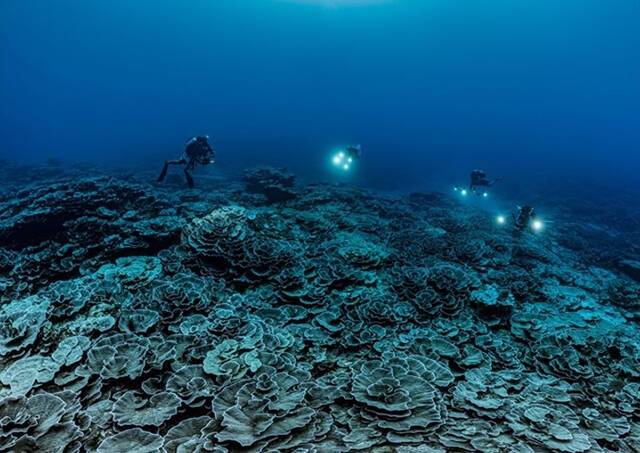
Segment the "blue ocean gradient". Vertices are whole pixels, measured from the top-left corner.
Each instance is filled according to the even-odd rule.
[[[447,0],[346,1],[206,0],[175,1],[161,0],[3,0],[0,4],[0,157],[33,162],[53,157],[65,160],[156,168],[162,160],[179,154],[185,140],[194,134],[211,134],[221,169],[231,172],[256,164],[286,165],[297,174],[317,179],[334,178],[327,164],[331,148],[350,143],[362,143],[364,157],[352,176],[352,182],[387,188],[410,188],[442,185],[466,176],[476,166],[533,189],[543,180],[599,181],[614,186],[640,184],[640,3],[636,0],[495,1]]]

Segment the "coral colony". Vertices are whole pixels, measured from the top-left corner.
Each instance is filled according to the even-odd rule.
[[[185,191],[106,176],[70,178],[32,170],[33,180],[2,192],[0,206],[0,451],[21,452],[325,452],[358,451],[393,452],[633,452],[640,446],[640,345],[637,325],[640,309],[639,265],[627,262],[627,274],[595,264],[565,237],[561,244],[555,231],[513,237],[506,216],[493,218],[445,195],[431,194],[392,197],[343,186],[317,185],[299,186],[287,171],[262,168],[246,172],[243,183],[224,181],[210,190]]]

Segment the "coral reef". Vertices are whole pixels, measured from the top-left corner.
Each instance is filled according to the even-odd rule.
[[[280,169],[276,169],[269,167],[260,167],[245,171],[243,178],[246,191],[250,193],[263,194],[269,202],[285,201],[295,198],[296,195],[293,189],[295,182],[295,176],[289,173],[284,168]]]
[[[108,176],[65,177],[52,169],[39,174],[19,191],[7,186],[0,200],[0,451],[199,452],[279,451],[472,452],[631,452],[640,450],[640,288],[637,282],[637,256],[609,262],[577,250],[578,241],[561,241],[558,233],[514,236],[496,227],[479,212],[436,193],[389,196],[348,187],[313,184],[293,189],[293,176],[276,169],[251,170],[245,174],[246,192],[233,183],[186,192]]]

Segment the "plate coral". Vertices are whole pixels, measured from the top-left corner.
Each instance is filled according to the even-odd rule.
[[[541,235],[518,235],[496,227],[485,214],[441,194],[386,195],[345,186],[297,184],[287,171],[264,168],[246,171],[243,181],[215,181],[191,192],[107,175],[57,175],[7,183],[0,196],[0,451],[95,452],[402,452],[632,452],[640,449],[640,285],[634,256],[612,263],[560,228]]]

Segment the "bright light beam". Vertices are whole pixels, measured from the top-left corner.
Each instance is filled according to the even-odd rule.
[[[352,157],[346,155],[344,151],[337,151],[332,158],[332,162],[336,167],[340,167],[342,170],[346,171],[350,170],[350,166],[353,161]]]

